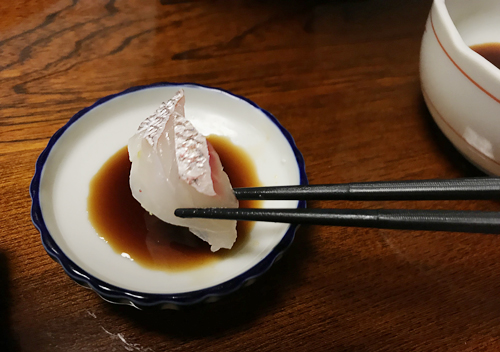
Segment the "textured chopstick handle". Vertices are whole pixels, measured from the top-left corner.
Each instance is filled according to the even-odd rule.
[[[439,210],[361,209],[241,209],[215,208],[195,209],[176,209],[175,215],[182,217],[241,220],[308,224],[394,229],[442,231],[485,233],[500,233],[500,213],[495,212]]]
[[[233,191],[239,200],[250,199],[273,200],[421,200],[482,199],[500,199],[500,178],[492,177],[484,177],[482,178],[470,178],[447,180],[431,180],[397,181],[338,184],[295,186],[287,186],[244,188],[238,188]]]

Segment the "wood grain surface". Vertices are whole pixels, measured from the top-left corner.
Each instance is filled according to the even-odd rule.
[[[217,303],[193,306],[179,311],[142,311],[105,302],[93,292],[74,283],[46,253],[31,222],[29,188],[36,160],[50,138],[71,116],[99,98],[133,86],[161,82],[193,82],[222,88],[247,97],[274,114],[293,136],[305,159],[310,183],[467,177],[482,174],[459,155],[433,122],[421,96],[418,70],[420,42],[432,0],[310,0],[144,1],[23,0],[0,2],[0,193],[1,207],[0,264],[0,351],[404,351],[500,351],[500,237],[489,235],[310,226],[299,229],[294,243],[280,262],[251,286],[231,294]],[[498,201],[360,202],[310,202],[311,207],[414,208],[500,210]]]

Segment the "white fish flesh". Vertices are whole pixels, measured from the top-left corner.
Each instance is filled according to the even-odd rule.
[[[128,146],[129,156],[132,165],[130,175],[130,185],[133,196],[147,211],[170,224],[188,227],[191,232],[211,245],[211,250],[216,251],[222,248],[231,248],[236,239],[236,221],[227,220],[189,219],[178,218],[174,214],[174,209],[181,208],[227,207],[234,208],[238,207],[238,202],[234,195],[228,176],[223,170],[219,156],[207,141],[184,116],[184,105],[185,99],[183,90],[179,90],[173,98],[159,107],[154,114],[141,123],[136,133],[129,140]]]

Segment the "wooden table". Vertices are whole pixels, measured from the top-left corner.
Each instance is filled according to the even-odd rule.
[[[500,350],[500,238],[494,235],[303,226],[287,254],[253,285],[213,303],[176,311],[144,311],[106,303],[93,292],[76,285],[45,252],[30,219],[30,200],[28,189],[36,160],[52,134],[74,114],[101,97],[133,86],[160,82],[195,82],[228,90],[247,97],[274,114],[291,133],[304,156],[310,183],[465,177],[481,174],[461,157],[435,125],[423,101],[419,83],[419,46],[431,0],[297,1],[188,1],[93,1],[45,0],[35,1],[2,2],[0,26],[0,187],[2,233],[0,239],[0,351],[476,351]],[[357,203],[333,202],[310,202],[311,207],[403,207],[500,210],[499,202],[487,201]]]

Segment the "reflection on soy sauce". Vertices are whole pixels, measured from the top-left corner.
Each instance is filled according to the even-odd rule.
[[[91,182],[88,203],[89,219],[99,235],[110,244],[116,252],[148,268],[173,271],[189,269],[219,260],[225,256],[229,256],[237,252],[248,238],[248,234],[253,226],[253,222],[238,222],[237,228],[238,236],[236,243],[231,250],[222,250],[212,253],[208,244],[189,232],[186,228],[170,225],[149,214],[132,196],[129,185],[130,163],[126,146],[109,159],[94,177]],[[218,153],[225,170],[229,177],[233,187],[253,187],[261,185],[257,176],[254,163],[244,150],[231,143],[229,139],[218,136],[209,136],[208,139]],[[240,207],[258,207],[260,202],[256,201],[240,201]]]
[[[487,43],[475,45],[471,46],[470,48],[482,56],[498,68],[500,69],[500,43],[493,42],[491,43]]]

